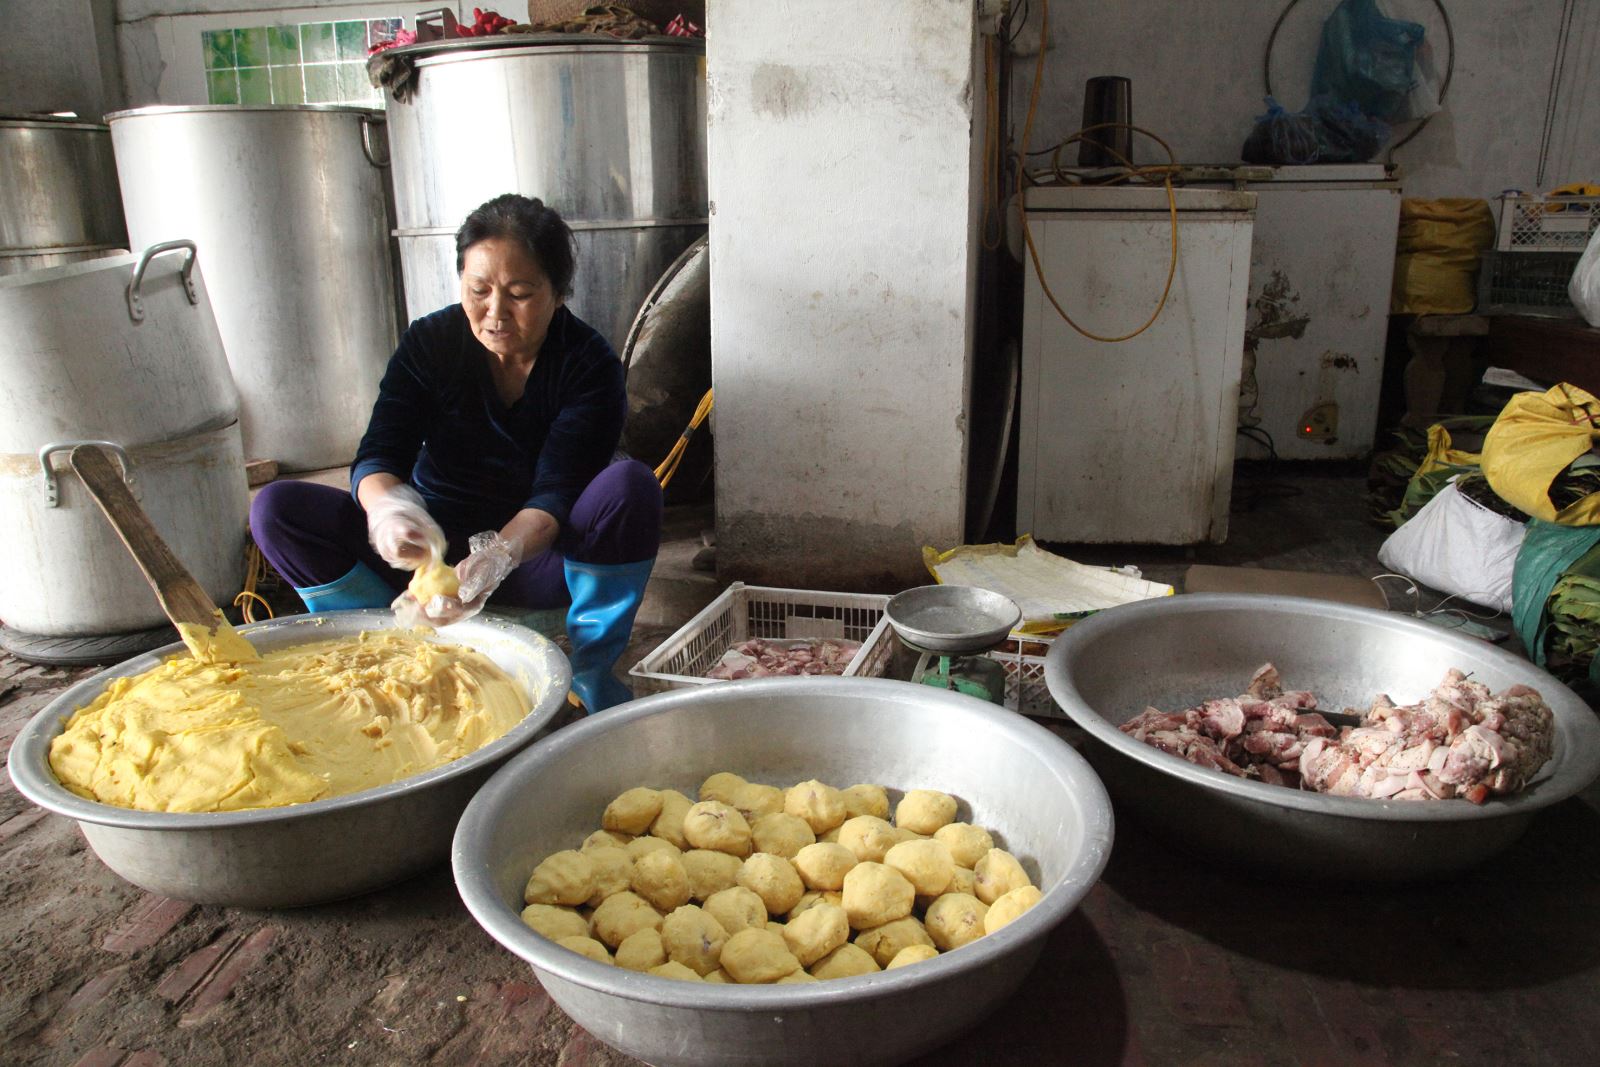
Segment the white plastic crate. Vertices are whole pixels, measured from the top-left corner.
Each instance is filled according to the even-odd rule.
[[[841,639],[861,642],[861,647],[843,672],[843,677],[882,675],[894,650],[894,639],[884,612],[888,596],[800,590],[753,586],[735,582],[659,647],[647,655],[628,671],[636,696],[722,681],[705,676],[729,649],[745,640]]]
[[[1496,249],[1500,251],[1545,252],[1582,252],[1593,233],[1600,229],[1600,197],[1559,196],[1549,197],[1539,195],[1507,194],[1501,197]]]

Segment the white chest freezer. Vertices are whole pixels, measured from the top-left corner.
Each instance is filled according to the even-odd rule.
[[[1177,189],[1179,253],[1170,295],[1151,328],[1126,343],[1106,343],[1085,338],[1064,322],[1045,297],[1032,263],[1026,264],[1018,475],[1018,529],[1044,541],[1181,544],[1224,541],[1227,533],[1255,195],[1231,190]],[[1091,333],[1123,335],[1146,321],[1161,295],[1172,251],[1167,195],[1161,187],[1045,187],[1025,192],[1032,237],[1051,290],[1073,319]]]

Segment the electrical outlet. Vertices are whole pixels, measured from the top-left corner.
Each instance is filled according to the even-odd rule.
[[[1338,405],[1330,400],[1314,405],[1303,414],[1297,426],[1296,434],[1299,438],[1331,444],[1337,441],[1338,413]]]

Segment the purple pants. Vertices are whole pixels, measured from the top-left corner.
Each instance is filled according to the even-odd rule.
[[[651,469],[635,460],[618,460],[599,473],[579,496],[553,548],[519,565],[488,599],[491,604],[532,609],[558,608],[570,602],[563,566],[564,559],[600,565],[631,563],[653,558],[659,550],[663,495]],[[314,483],[286,480],[269,484],[261,490],[250,507],[250,526],[257,545],[276,570],[298,589],[312,588],[338,580],[360,563],[366,564],[399,593],[412,575],[387,565],[368,544],[365,513],[348,492]],[[447,562],[456,563],[467,554],[470,535],[483,531],[453,528],[448,515],[435,515],[448,539]]]

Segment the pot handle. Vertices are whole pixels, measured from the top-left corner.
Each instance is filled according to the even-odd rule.
[[[386,119],[364,114],[360,116],[361,132],[361,145],[363,153],[369,163],[377,168],[388,168],[391,164],[390,154],[386,151],[384,157],[381,161],[375,156],[372,139],[372,126],[378,122],[386,122]]]
[[[181,239],[156,244],[146,248],[139,258],[127,290],[127,299],[130,317],[135,323],[144,321],[145,314],[140,290],[143,276],[151,259],[165,252],[185,248],[189,254],[181,270],[181,276],[190,303],[197,306],[199,299],[192,275],[197,255],[196,243],[191,240]]]
[[[125,483],[132,484],[131,461],[123,446],[114,442],[103,440],[69,440],[48,443],[39,449],[38,458],[42,469],[47,499],[47,507],[59,507],[59,492],[54,470],[50,461],[53,454],[60,451],[69,451],[81,445],[96,445],[117,456]],[[184,242],[192,249],[192,242]]]

